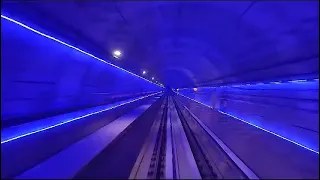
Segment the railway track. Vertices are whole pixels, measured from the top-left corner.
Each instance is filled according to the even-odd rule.
[[[161,105],[160,109],[154,118],[156,118],[150,130],[147,138],[141,150],[129,177],[129,179],[163,179],[164,177],[165,160],[166,128],[166,119],[167,115],[166,115],[168,99],[167,96],[163,101],[162,105]]]
[[[153,151],[151,161],[148,172],[148,174],[147,178],[150,179],[163,179],[165,178],[164,174],[165,166],[166,146],[166,128],[167,122],[168,98],[167,98],[164,106],[162,115],[160,120],[160,124],[159,128],[155,145]]]
[[[228,155],[195,118],[183,105],[170,96],[165,98],[153,124],[151,128],[147,139],[145,142],[143,147],[131,172],[130,179],[182,179],[186,178],[197,179],[251,179],[242,170]]]
[[[191,128],[176,102],[175,103],[175,107],[176,107],[185,132],[187,137],[197,164],[197,166],[202,178],[205,179],[217,179],[218,176],[210,162],[207,153],[206,155],[203,149],[203,147],[198,140],[198,139],[193,132]]]

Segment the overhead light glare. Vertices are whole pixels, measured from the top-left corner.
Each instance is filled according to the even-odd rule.
[[[145,75],[147,74],[147,71],[145,70],[143,70],[142,74]]]
[[[116,50],[113,52],[114,56],[119,56],[117,57],[121,56],[121,52],[118,50]]]

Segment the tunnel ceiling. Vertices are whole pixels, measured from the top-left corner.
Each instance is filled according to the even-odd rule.
[[[65,31],[76,32],[85,40],[90,42],[102,50],[105,57],[110,57],[110,53],[115,49],[120,49],[123,53],[122,59],[114,62],[135,72],[145,69],[149,72],[148,77],[155,76],[160,82],[173,87],[188,87],[198,85],[204,85],[232,81],[250,80],[251,77],[268,78],[279,75],[288,75],[318,72],[318,1],[269,2],[265,1],[255,2],[153,2],[114,2],[90,1],[42,2],[41,1],[24,3],[24,7],[34,11],[42,12],[41,19],[48,21],[54,19],[67,27]],[[287,64],[306,62],[313,61],[303,65],[287,67]],[[280,66],[284,67],[273,71],[263,72],[260,71]]]

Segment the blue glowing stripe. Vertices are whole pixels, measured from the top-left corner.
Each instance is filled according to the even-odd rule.
[[[308,150],[316,153],[319,154],[319,152],[310,148],[307,147],[294,141],[284,137],[273,132],[263,128],[251,123],[240,118],[227,113],[219,110],[217,111],[223,114],[234,118],[248,124],[257,128],[264,131],[274,135],[281,138],[294,144],[304,148]]]
[[[270,82],[270,84],[281,84],[281,82]]]
[[[315,153],[319,154],[319,152],[315,150],[298,143],[294,141],[280,135],[268,130],[256,125],[244,120],[240,118],[227,113],[219,110],[217,111],[223,114],[231,117],[241,121],[245,123],[255,127],[259,129],[274,135],[278,137],[294,144],[304,148]],[[176,94],[178,94],[193,101],[210,108],[213,109],[214,109],[213,107],[205,104],[194,99],[188,97],[179,93]]]
[[[115,65],[104,60],[93,55],[78,48],[74,46],[68,44],[60,40],[48,35],[34,29],[22,23],[15,20],[4,15],[1,15],[1,18],[5,19],[29,30],[33,32],[43,36],[47,38],[55,41],[71,48],[76,50],[93,58],[109,65],[113,67],[117,68],[130,74],[137,77],[142,79],[148,82],[156,85],[163,88],[165,86],[157,84],[149,80],[131,72],[127,70]]]
[[[209,87],[198,87],[186,88],[182,88],[178,90],[190,90],[194,88],[202,89],[209,88],[217,88],[221,87],[219,88],[226,87],[234,87],[247,86],[260,85],[277,84],[295,83],[299,83],[312,82],[320,80],[317,78],[314,79],[308,79],[310,80],[305,79],[291,80],[280,82],[282,81],[273,81],[264,83],[262,82],[254,83],[238,84],[224,85]]]
[[[1,141],[1,144],[3,144],[20,138],[37,133],[50,129],[66,124],[83,118],[87,117],[103,112],[119,107],[136,101],[152,96],[158,94],[162,93],[162,91],[155,93],[144,96],[134,99],[130,101],[127,101],[111,107],[98,111],[94,112],[81,116],[64,121],[60,123],[43,128],[20,135],[14,137]]]
[[[293,80],[291,81],[287,81],[290,82],[306,82],[308,80]]]
[[[180,93],[175,93],[178,94],[184,97],[196,102],[200,104],[210,108],[213,109],[215,109],[213,107],[205,104],[201,102],[194,99],[188,97]]]

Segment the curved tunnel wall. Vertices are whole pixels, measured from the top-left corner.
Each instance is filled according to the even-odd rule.
[[[282,136],[318,152],[319,150],[319,110],[318,106],[319,100],[319,96],[318,92],[319,88],[319,83],[318,79],[311,79],[307,81],[303,81],[278,83],[243,85],[228,86],[212,88],[198,88],[196,92],[192,89],[184,89],[177,91],[180,93],[188,97],[196,100],[212,107],[217,110],[224,112],[236,117]]]
[[[1,50],[1,90],[1,107],[2,127],[21,123],[58,114],[109,103],[110,101],[122,99],[162,90],[162,88],[126,72],[118,68],[111,66],[67,46],[42,36],[6,19],[1,18],[2,43]]]

